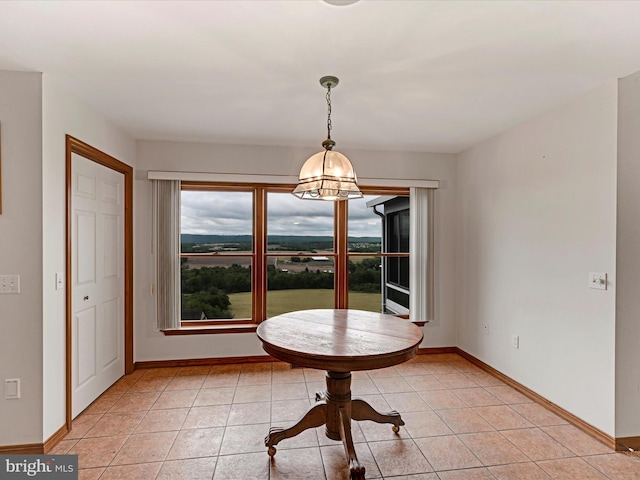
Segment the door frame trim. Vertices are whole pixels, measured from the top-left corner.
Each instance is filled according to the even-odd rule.
[[[129,374],[135,369],[133,361],[133,168],[126,164],[78,139],[66,134],[66,164],[65,168],[66,182],[65,194],[66,198],[66,263],[65,267],[66,309],[66,426],[71,432],[72,422],[72,255],[72,230],[71,225],[72,213],[71,209],[72,193],[72,154],[75,153],[124,175],[124,314],[124,337],[125,373]]]

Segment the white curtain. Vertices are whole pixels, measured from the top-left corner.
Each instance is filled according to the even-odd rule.
[[[180,327],[180,300],[181,296],[180,261],[180,180],[152,180],[154,229],[153,235],[154,241],[153,250],[155,258],[156,296],[156,308],[157,328],[160,330]]]
[[[410,223],[411,227],[410,246],[410,320],[434,322],[434,231],[433,227],[434,217],[434,189],[428,188],[418,188],[412,187],[410,191]]]

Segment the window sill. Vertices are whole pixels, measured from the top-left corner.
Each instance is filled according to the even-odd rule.
[[[248,333],[255,332],[258,325],[253,323],[251,324],[235,324],[218,325],[196,326],[186,326],[181,328],[171,329],[164,329],[160,331],[166,336],[186,335],[200,335],[217,334],[240,333]]]

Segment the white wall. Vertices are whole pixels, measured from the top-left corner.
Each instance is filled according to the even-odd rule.
[[[0,319],[2,331],[0,338],[0,379],[2,383],[0,399],[0,445],[40,443],[42,439],[42,293],[41,289],[42,267],[42,182],[41,159],[42,146],[41,135],[41,74],[0,71],[0,95],[2,207],[0,218],[0,274],[20,274],[20,294],[0,296]],[[4,380],[8,378],[21,378],[22,399],[4,400]]]
[[[135,253],[135,282],[136,293],[134,339],[135,361],[256,355],[264,354],[255,334],[202,335],[198,336],[165,336],[155,331],[153,308],[154,299],[149,293],[152,282],[151,266],[150,183],[147,179],[147,170],[286,175],[297,175],[302,164],[316,149],[281,147],[242,146],[150,141],[139,141],[136,160],[135,205],[134,221],[136,226]],[[455,173],[455,156],[444,154],[425,154],[401,152],[341,151],[351,159],[360,177],[433,179],[440,180],[440,188],[436,194],[436,321],[434,325],[425,327],[425,340],[422,346],[454,346],[454,296],[455,234],[454,225],[455,203],[454,177]]]
[[[640,178],[640,72],[619,80],[618,123],[617,232],[616,345],[616,437],[640,436],[640,359],[640,322],[637,317],[640,310],[640,222],[640,189],[637,184]]]
[[[461,348],[610,435],[614,435],[616,248],[616,146],[617,84],[612,81],[564,106],[509,130],[458,155],[456,186],[458,192],[457,241],[458,322],[457,343]],[[588,272],[607,272],[611,283],[607,291],[587,289]],[[520,349],[513,348],[510,343],[514,334],[520,336]],[[483,324],[489,324],[489,335],[483,335]]]
[[[133,166],[135,157],[135,141],[74,96],[58,86],[45,74],[43,78],[42,133],[42,158],[41,163],[42,179],[38,186],[42,191],[41,207],[43,211],[41,227],[43,242],[43,256],[41,285],[44,308],[42,318],[43,343],[42,347],[44,416],[42,440],[46,440],[65,424],[65,290],[55,290],[55,272],[65,272],[65,135],[69,134],[125,163]]]

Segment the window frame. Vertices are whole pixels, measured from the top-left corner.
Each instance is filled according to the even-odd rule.
[[[180,320],[180,328],[162,331],[168,335],[209,334],[214,333],[244,333],[254,331],[261,322],[267,319],[267,263],[269,258],[276,255],[268,253],[267,230],[267,193],[289,193],[295,188],[295,184],[278,184],[247,182],[243,183],[189,181],[182,180],[180,190],[201,191],[253,192],[252,224],[253,230],[253,245],[251,253],[235,254],[180,253],[180,258],[217,256],[250,257],[252,261],[251,293],[252,297],[252,317],[248,319],[192,320]],[[348,201],[335,201],[334,206],[334,249],[333,256],[335,260],[334,273],[334,308],[348,308],[349,285],[348,280],[348,257],[369,256],[408,256],[409,254],[370,253],[348,252]],[[410,187],[361,186],[362,193],[366,195],[410,195]],[[289,256],[299,256],[293,253]]]

